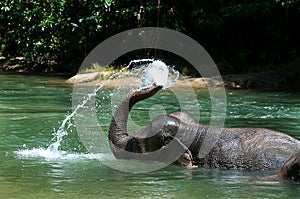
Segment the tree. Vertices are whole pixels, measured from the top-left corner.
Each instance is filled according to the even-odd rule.
[[[137,1],[121,0],[49,0],[45,1],[35,0],[1,0],[0,5],[0,32],[1,54],[6,57],[25,56],[29,70],[42,70],[46,68],[50,71],[75,71],[88,52],[105,39],[124,30],[140,27],[153,26],[165,27],[185,33],[203,45],[217,63],[222,62],[227,62],[234,67],[230,72],[245,72],[256,69],[251,66],[271,65],[273,63],[284,63],[299,60],[299,33],[300,19],[299,0],[267,0],[263,1],[251,0],[214,0],[210,1],[202,0],[156,0],[141,0]],[[240,67],[248,65],[252,67]]]

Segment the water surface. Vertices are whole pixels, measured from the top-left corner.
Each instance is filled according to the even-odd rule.
[[[105,166],[102,162],[109,158],[105,154],[95,157],[88,153],[77,134],[75,127],[70,128],[69,133],[62,142],[61,151],[49,154],[44,151],[52,142],[53,134],[67,114],[72,111],[72,87],[62,84],[63,79],[58,77],[30,76],[0,73],[0,198],[295,198],[300,196],[300,188],[299,184],[287,181],[261,180],[261,177],[275,173],[270,171],[253,172],[239,171],[223,171],[215,169],[205,169],[201,168],[190,170],[174,166],[169,166],[157,171],[141,174],[124,173]],[[225,126],[230,127],[264,127],[282,131],[300,140],[300,93],[294,92],[243,91],[236,90],[227,92],[227,112]],[[165,91],[134,107],[131,118],[139,125],[146,125],[151,117],[148,110],[155,104],[162,104],[167,112],[178,111],[178,105],[172,93]],[[206,90],[198,90],[197,95],[200,106],[201,122],[208,123],[210,114],[210,100]],[[108,129],[111,113],[98,110],[99,125],[104,129]],[[104,98],[110,91],[99,92],[98,101]],[[189,111],[193,114],[195,102],[191,101]]]

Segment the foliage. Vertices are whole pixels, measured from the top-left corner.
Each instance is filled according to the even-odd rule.
[[[95,36],[100,33],[104,24],[104,20],[108,18],[106,12],[109,2],[104,0],[93,0],[95,1],[83,0],[70,1],[64,0],[50,0],[46,1],[34,0],[3,0],[0,4],[1,11],[0,15],[1,21],[1,51],[4,56],[24,56],[30,63],[35,62],[39,64],[49,64],[49,61],[69,61],[75,57],[82,53],[82,57],[87,48],[94,44],[88,42],[87,38]]]
[[[36,0],[0,0],[0,51],[3,56],[9,57],[24,56],[31,67],[44,64],[46,68],[51,66],[56,71],[75,71],[81,62],[89,51],[102,41],[110,36],[127,29],[149,26],[167,27],[187,34],[202,44],[217,62],[228,63],[235,66],[232,70],[225,67],[224,72],[243,72],[250,69],[238,66],[245,65],[269,65],[293,61],[299,61],[299,23],[300,19],[299,0],[267,0],[263,1],[251,0],[213,0],[209,1],[203,0],[160,0],[156,1],[150,0],[129,1],[125,0],[48,0],[44,1]]]

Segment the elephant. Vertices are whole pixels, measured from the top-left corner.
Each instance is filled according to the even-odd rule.
[[[147,88],[132,92],[122,100],[115,110],[110,124],[108,136],[110,148],[114,156],[119,159],[136,159],[148,161],[152,161],[167,162],[169,156],[176,154],[176,160],[172,162],[188,168],[199,167],[225,169],[250,170],[275,170],[279,171],[275,176],[279,178],[296,180],[300,180],[300,141],[284,133],[269,129],[261,128],[221,128],[202,124],[195,120],[189,113],[182,111],[159,116],[152,120],[148,126],[129,135],[127,132],[127,125],[129,113],[133,106],[138,102],[152,96],[164,87],[154,84]],[[201,146],[205,144],[205,136],[210,136],[214,141],[210,151],[205,154],[201,154]],[[158,155],[155,151],[160,151],[162,155]],[[172,143],[173,148],[167,148]],[[218,130],[222,133],[215,134]],[[130,154],[136,154],[139,156],[133,156]]]

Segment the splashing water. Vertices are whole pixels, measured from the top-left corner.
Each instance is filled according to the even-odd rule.
[[[167,65],[161,61],[157,60],[156,60],[151,63],[150,63],[148,67],[143,70],[143,74],[141,78],[141,82],[140,87],[142,89],[146,88],[150,86],[154,83],[155,83],[158,85],[162,85],[165,89],[170,87],[170,85],[169,84],[173,82],[168,81],[169,73],[169,69]]]
[[[73,126],[71,120],[79,109],[83,108],[87,102],[91,100],[91,98],[96,96],[98,91],[104,87],[106,83],[114,79],[122,78],[122,75],[126,70],[131,68],[130,75],[136,77],[140,78],[140,89],[144,89],[156,83],[158,85],[162,85],[164,90],[170,87],[176,82],[179,77],[180,73],[173,68],[168,66],[163,62],[158,60],[148,59],[140,59],[131,61],[128,65],[118,72],[114,73],[114,74],[104,81],[81,101],[72,112],[65,117],[57,131],[53,134],[54,136],[53,140],[55,140],[45,151],[49,153],[51,152],[55,153],[59,151],[60,146],[64,136],[68,135],[68,131],[71,126]]]
[[[106,159],[110,159],[112,158],[108,155],[104,154],[83,154],[69,153],[66,151],[59,150],[57,151],[52,151],[48,149],[42,148],[38,148],[26,149],[26,148],[21,150],[15,151],[15,154],[19,155],[19,156],[32,158],[33,157],[39,157],[44,158],[48,160],[58,159],[61,160],[70,160],[86,158],[89,159],[98,159],[98,160],[106,158]]]
[[[162,85],[163,89],[167,89],[171,87],[171,86],[175,84],[179,77],[180,73],[173,68],[169,66],[168,66],[163,62],[159,60],[151,60],[153,61],[149,64],[140,65],[132,70],[132,73],[136,73],[138,75],[136,76],[140,78],[140,88],[138,89],[145,89],[153,85],[154,83],[158,85]]]

